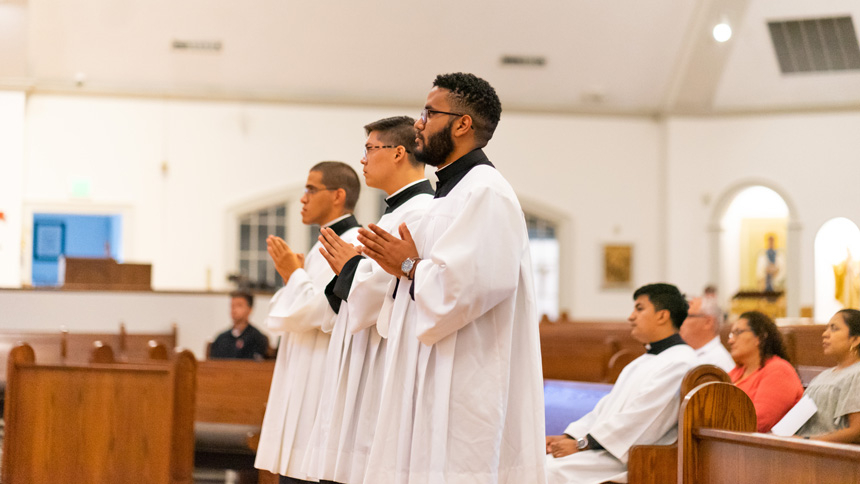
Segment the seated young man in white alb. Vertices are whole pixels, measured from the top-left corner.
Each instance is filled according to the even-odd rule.
[[[594,410],[568,426],[563,435],[546,437],[546,453],[547,483],[552,484],[595,484],[607,481],[626,482],[628,454],[632,445],[649,444],[669,444],[677,438],[680,384],[687,371],[696,365],[695,352],[678,336],[678,330],[688,313],[688,303],[676,287],[668,284],[650,284],[640,288],[634,293],[635,307],[628,319],[632,325],[632,337],[647,345],[648,351],[624,368],[611,392],[598,403]]]

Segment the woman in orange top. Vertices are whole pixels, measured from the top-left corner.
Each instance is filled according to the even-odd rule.
[[[747,393],[754,405],[757,418],[757,431],[767,432],[799,401],[803,394],[803,387],[795,370],[787,360],[781,335],[775,324],[768,316],[756,311],[750,311],[742,314],[732,327],[729,337],[730,352],[737,365],[729,374],[733,383]]]

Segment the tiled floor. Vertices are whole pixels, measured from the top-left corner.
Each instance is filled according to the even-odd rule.
[[[196,484],[233,484],[238,483],[238,477],[235,472],[231,471],[207,469],[195,469],[193,477],[193,482]]]

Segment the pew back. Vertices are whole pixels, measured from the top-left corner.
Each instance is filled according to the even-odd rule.
[[[120,324],[120,333],[73,333],[64,329],[54,332],[0,331],[0,378],[5,378],[8,356],[11,350],[20,343],[27,343],[39,357],[39,363],[84,363],[88,361],[95,342],[99,341],[113,349],[119,360],[142,360],[148,358],[150,341],[156,341],[171,349],[177,346],[177,328],[174,323],[170,332],[162,333],[126,333],[124,324]]]
[[[723,484],[742,482],[754,482],[758,484],[771,484],[793,482],[824,484],[841,484],[860,481],[860,446],[813,441],[756,433],[755,414],[752,403],[744,392],[730,385],[719,383],[710,383],[698,388],[686,399],[682,408],[681,449],[679,470],[682,484],[702,483]]]
[[[645,352],[642,344],[630,337],[630,324],[615,322],[573,322],[562,316],[557,322],[541,321],[540,326],[540,334],[543,375],[545,379],[612,383],[626,364]]]
[[[147,483],[188,484],[192,482],[194,437],[193,426],[196,362],[191,352],[184,352],[168,363],[140,365],[108,363],[100,364],[51,364],[38,362],[31,347],[22,344],[11,351],[9,357],[5,412],[5,433],[3,459],[3,483],[8,484],[44,482],[59,483]],[[100,360],[109,352],[101,350]]]
[[[678,442],[668,445],[638,445],[631,448],[628,461],[628,483],[633,484],[673,484],[677,482]],[[731,383],[728,374],[720,368],[713,365],[700,365],[688,371],[681,383],[679,394],[682,402],[685,396],[692,392],[697,386],[710,382],[718,382]]]
[[[697,387],[685,397],[681,407],[681,414],[679,422],[679,446],[678,473],[681,484],[689,484],[709,481],[699,481],[697,477],[705,458],[699,451],[699,438],[695,431],[703,427],[727,429],[744,432],[754,432],[756,428],[755,410],[749,397],[740,389],[729,383],[721,382],[710,382]]]
[[[262,423],[275,364],[273,360],[258,361],[246,360],[206,360],[198,363],[197,376],[198,384],[196,421],[203,422],[262,426]]]

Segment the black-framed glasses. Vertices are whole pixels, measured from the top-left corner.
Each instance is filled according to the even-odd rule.
[[[372,146],[371,146],[365,145],[364,150],[364,157],[366,158],[369,152],[375,149],[393,148],[397,148],[397,146],[395,145]]]
[[[321,188],[310,186],[306,186],[304,189],[304,193],[311,196],[319,192],[324,191],[335,191],[339,189],[333,188],[324,188],[326,187]]]
[[[448,112],[437,110],[426,108],[424,108],[421,112],[419,116],[422,123],[426,123],[428,119],[430,113],[434,113],[441,114],[456,116],[465,116],[465,114],[460,113]]]
[[[730,331],[728,335],[730,339],[731,338],[736,338],[740,336],[742,334],[746,332],[750,332],[753,330],[746,328],[748,329],[738,329]]]

